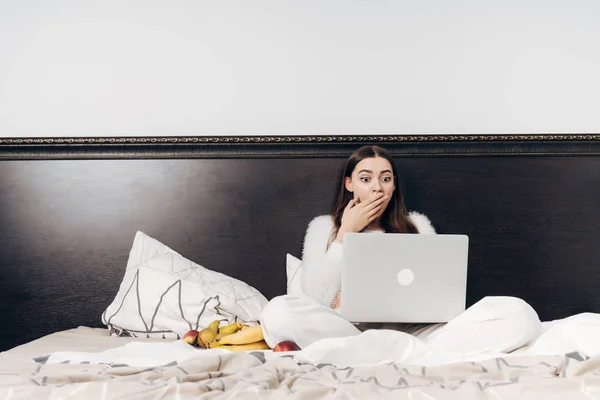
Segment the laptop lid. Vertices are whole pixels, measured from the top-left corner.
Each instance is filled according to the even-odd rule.
[[[434,235],[379,233],[345,233],[343,247],[344,267],[342,273],[340,305],[340,315],[352,322],[436,323],[449,321],[464,311],[466,304],[466,289],[468,254],[468,236],[462,235],[438,234]]]

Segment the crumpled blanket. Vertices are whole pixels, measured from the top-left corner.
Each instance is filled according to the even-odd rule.
[[[278,357],[265,357],[266,352],[235,353],[207,352],[199,351],[197,356],[158,367],[137,367],[120,364],[47,364],[42,360],[16,370],[7,365],[0,366],[0,398],[62,398],[193,399],[243,399],[247,398],[280,399],[285,397],[319,399],[359,399],[370,398],[419,399],[443,398],[448,399],[483,398],[506,399],[522,398],[559,399],[596,398],[600,395],[600,358],[589,359],[578,353],[560,356],[518,356],[507,358],[495,358],[474,362],[462,362],[429,367],[392,362],[368,366],[339,368],[329,364],[314,365],[295,361],[291,354]]]
[[[462,354],[440,353],[414,338],[400,332],[380,330],[366,331],[354,337],[322,340],[298,352],[282,353],[263,351],[232,353],[222,349],[199,350],[180,341],[170,342],[135,341],[83,334],[80,329],[55,335],[64,343],[61,347],[72,351],[48,353],[40,357],[31,357],[54,346],[44,346],[45,339],[40,339],[40,345],[0,354],[0,399],[40,398],[126,398],[130,399],[165,398],[279,399],[283,398],[336,399],[390,398],[397,399],[460,399],[469,398],[512,399],[516,398],[559,399],[600,398],[600,343],[598,339],[599,315],[586,314],[553,323],[537,341],[526,348],[511,354]],[[118,341],[126,345],[110,345]]]

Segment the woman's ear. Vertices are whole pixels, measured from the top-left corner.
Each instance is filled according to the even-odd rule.
[[[347,191],[352,192],[353,192],[352,183],[351,178],[347,177],[346,176],[344,181],[345,183],[345,187]]]

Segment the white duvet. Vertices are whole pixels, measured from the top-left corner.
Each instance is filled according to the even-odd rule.
[[[288,353],[262,352],[269,358],[293,355],[295,362],[317,365],[322,364],[330,364],[340,368],[393,363],[427,366],[435,366],[459,362],[484,360],[499,357],[554,355],[561,355],[577,352],[591,358],[600,356],[600,314],[585,313],[564,319],[545,323],[543,332],[534,343],[509,354],[501,353],[465,354],[445,352],[432,348],[420,339],[402,332],[389,330],[369,330],[352,337],[323,339],[297,352]],[[132,366],[158,366],[195,357],[211,356],[228,352],[222,349],[199,350],[188,345],[182,340],[164,343],[132,342],[123,346],[99,352],[57,352],[50,354],[47,364],[71,363],[105,363],[124,364]]]
[[[0,354],[0,399],[41,398],[112,398],[245,399],[360,399],[364,398],[407,399],[523,399],[579,399],[600,398],[600,344],[594,342],[600,330],[600,317],[594,314],[583,314],[567,319],[543,324],[544,332],[534,344],[509,355],[481,354],[477,356],[441,353],[430,348],[422,341],[400,332],[383,330],[366,331],[355,337],[323,340],[294,353],[254,352],[232,353],[222,349],[198,350],[180,340],[148,339],[109,336],[107,330],[83,328],[59,332]]]

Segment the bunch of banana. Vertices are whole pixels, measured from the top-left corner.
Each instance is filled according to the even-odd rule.
[[[271,349],[264,340],[262,328],[260,325],[250,327],[246,325],[242,325],[240,329],[234,333],[217,338],[208,344],[208,348],[221,348],[233,351],[262,350],[266,350]]]
[[[238,322],[234,322],[226,326],[220,327],[221,320],[214,320],[205,328],[198,332],[197,330],[190,330],[183,336],[183,340],[192,345],[204,348],[224,348],[233,351],[256,350],[269,349],[264,340],[261,326],[252,327]]]

